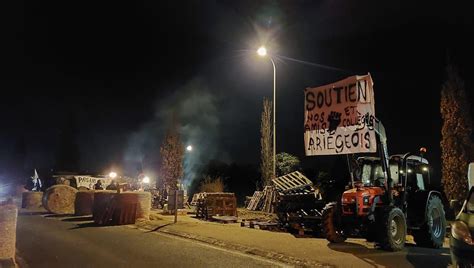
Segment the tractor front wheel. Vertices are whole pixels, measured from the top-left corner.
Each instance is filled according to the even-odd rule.
[[[384,212],[381,221],[383,222],[379,222],[379,234],[378,241],[382,248],[386,250],[393,251],[399,251],[404,248],[407,230],[405,216],[401,209],[397,208],[392,208]]]
[[[340,211],[336,202],[331,202],[325,206],[322,212],[323,228],[324,234],[326,238],[329,242],[336,243],[340,243],[345,241],[346,239],[342,230],[341,225],[340,215]]]

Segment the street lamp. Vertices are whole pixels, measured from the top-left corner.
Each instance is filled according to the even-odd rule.
[[[110,172],[109,175],[109,177],[113,179],[117,177],[117,173],[115,172]]]
[[[258,54],[263,57],[264,56],[266,56],[267,52],[266,48],[262,46],[263,47],[260,47],[257,51]]]
[[[186,148],[187,151],[190,152],[194,149],[193,148],[192,145],[188,145]]]
[[[270,55],[269,58],[273,66],[273,175],[275,179],[276,177],[276,67],[273,59]],[[257,51],[258,55],[262,57],[264,57],[267,55],[267,51],[265,47],[261,46]]]

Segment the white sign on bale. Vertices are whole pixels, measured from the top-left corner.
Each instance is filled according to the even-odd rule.
[[[305,152],[307,156],[320,155],[331,155],[376,152],[376,135],[374,131],[375,114],[374,101],[373,82],[370,74],[360,76],[352,76],[337,82],[318,87],[305,89],[305,113],[304,134]]]
[[[89,189],[94,189],[94,185],[96,184],[98,180],[100,180],[104,189],[111,184],[112,180],[111,178],[92,177],[90,176],[74,176],[78,188],[81,187],[85,187]]]

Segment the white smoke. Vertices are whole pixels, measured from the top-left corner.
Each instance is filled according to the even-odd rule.
[[[193,149],[191,152],[185,151],[184,162],[184,175],[183,182],[187,187],[196,178],[198,169],[215,157],[218,147],[218,134],[219,119],[217,113],[217,99],[202,79],[193,79],[185,85],[174,92],[170,97],[156,101],[156,107],[155,114],[152,120],[144,124],[140,130],[131,135],[128,146],[124,156],[125,169],[134,173],[134,169],[141,168],[155,177],[160,175],[155,173],[160,163],[159,154],[159,148],[172,118],[173,112],[177,117],[183,146],[192,145]]]

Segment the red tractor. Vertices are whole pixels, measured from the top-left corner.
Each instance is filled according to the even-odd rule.
[[[376,242],[385,250],[397,251],[404,248],[406,235],[412,234],[417,245],[427,247],[438,248],[443,245],[446,229],[446,222],[443,202],[444,198],[440,191],[435,190],[431,187],[429,162],[422,155],[427,151],[423,147],[420,151],[421,155],[417,156],[410,154],[388,156],[385,129],[380,121],[375,120],[374,129],[378,136],[379,147],[379,157],[358,157],[356,168],[350,168],[351,173],[352,189],[345,190],[340,201],[327,204],[323,211],[323,230],[327,239],[331,242],[342,242],[349,236],[361,236],[372,242]]]

